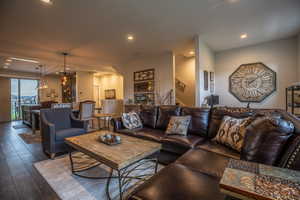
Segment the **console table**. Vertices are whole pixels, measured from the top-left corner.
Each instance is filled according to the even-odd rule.
[[[238,160],[231,159],[227,167],[224,172],[223,176],[220,182],[221,193],[222,192],[230,196],[240,199],[247,200],[251,199],[264,200],[300,200],[300,172],[287,169],[270,166],[256,163]]]

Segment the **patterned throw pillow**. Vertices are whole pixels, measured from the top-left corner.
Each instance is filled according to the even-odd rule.
[[[241,152],[242,146],[243,144],[246,131],[246,127],[254,120],[250,117],[241,119],[235,118],[228,116],[224,116],[224,117],[221,124],[217,134],[213,140],[219,143],[227,146],[239,152]]]
[[[123,113],[122,116],[122,121],[124,126],[128,129],[141,128],[143,126],[139,116],[136,112],[131,112],[127,113]]]
[[[167,135],[175,134],[185,136],[187,135],[188,128],[191,120],[191,116],[172,116],[168,124],[166,132]]]

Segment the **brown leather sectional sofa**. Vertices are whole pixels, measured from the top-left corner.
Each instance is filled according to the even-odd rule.
[[[219,191],[219,182],[222,176],[224,170],[230,158],[239,159],[271,165],[298,170],[300,170],[300,121],[295,117],[281,110],[265,110],[241,108],[237,108],[219,107],[211,109],[203,108],[195,108],[172,106],[141,106],[139,113],[144,127],[139,129],[129,130],[124,128],[120,119],[113,119],[115,131],[120,133],[151,140],[162,143],[163,147],[163,152],[167,152],[171,155],[179,155],[178,159],[167,166],[146,182],[135,189],[128,198],[131,200],[212,200],[224,199],[226,197]],[[255,120],[247,129],[245,141],[241,153],[235,151],[223,145],[215,143],[211,139],[216,135],[224,115],[240,118],[252,116]],[[192,115],[192,120],[186,137],[180,136],[165,136],[165,130],[172,115]]]

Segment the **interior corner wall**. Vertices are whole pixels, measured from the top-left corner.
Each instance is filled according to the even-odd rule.
[[[184,83],[186,87],[185,88],[184,92],[177,89],[176,90],[176,101],[177,101],[187,106],[195,106],[195,57],[187,57],[179,55],[176,55],[175,60],[175,77],[179,80]]]
[[[201,104],[205,102],[204,101],[205,97],[211,95],[209,81],[208,82],[208,90],[205,90],[204,85],[204,71],[213,72],[215,72],[215,54],[205,42],[201,40],[200,36],[197,36],[195,40],[195,69],[196,79],[195,92],[196,90],[195,100],[196,106],[201,106]]]
[[[220,104],[227,106],[240,106],[245,107],[246,103],[239,102],[229,91],[229,77],[241,64],[250,63],[261,62],[276,72],[277,76],[277,91],[268,97],[261,103],[252,103],[250,106],[254,108],[274,108],[285,109],[285,88],[289,86],[297,81],[297,40],[296,36],[291,38],[268,42],[247,47],[223,51],[216,54],[216,94],[220,96]]]
[[[77,101],[79,102],[87,100],[93,100],[94,98],[93,89],[94,91],[94,73],[90,72],[77,72],[76,75],[76,83],[77,93],[76,91],[77,97]]]
[[[175,84],[174,80],[175,76],[175,67],[174,56],[172,52],[168,52],[161,55],[137,56],[125,65],[121,72],[124,77],[124,97],[125,103],[129,99],[134,99],[134,84],[133,80],[134,80],[133,76],[134,72],[154,68],[155,70],[155,92],[161,95],[161,96],[165,96],[171,90],[173,90],[173,100],[172,104],[176,103],[175,102]]]
[[[1,88],[0,103],[1,101],[0,110],[0,122],[7,122],[11,120],[11,115],[10,110],[11,112],[10,93],[11,89],[10,88],[10,78],[2,77],[0,77],[0,84]]]

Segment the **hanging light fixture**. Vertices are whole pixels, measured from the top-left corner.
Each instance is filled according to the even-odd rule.
[[[61,80],[62,85],[65,86],[67,84],[68,80],[68,75],[66,69],[66,56],[68,56],[68,53],[64,52],[62,54],[64,57],[64,69],[63,74]]]
[[[46,80],[44,79],[43,70],[43,65],[39,65],[40,75],[40,80],[38,88],[40,90],[49,88],[48,87]]]

